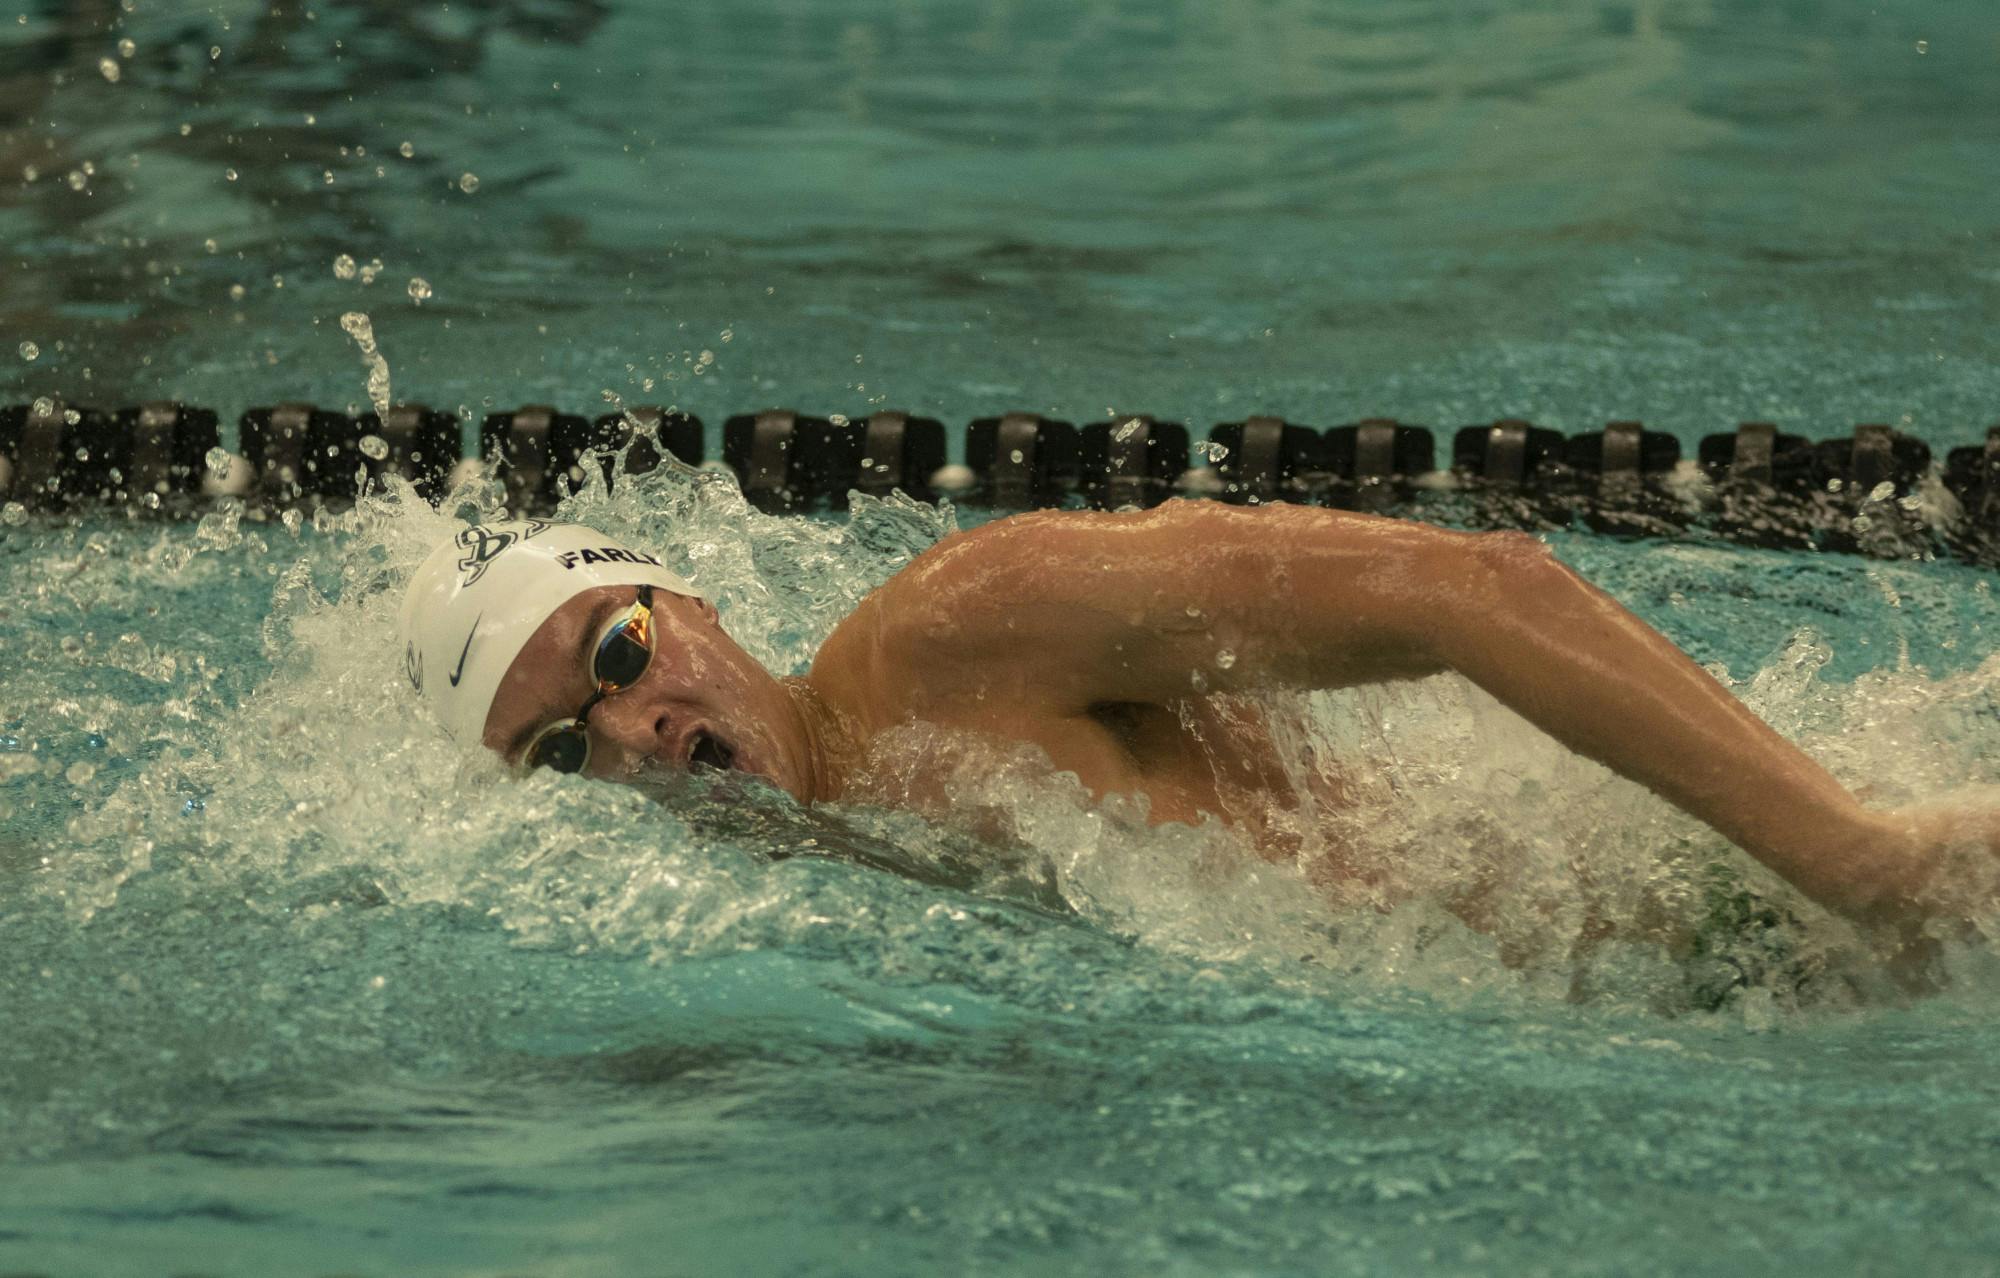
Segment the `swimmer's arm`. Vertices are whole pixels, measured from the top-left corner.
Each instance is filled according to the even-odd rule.
[[[943,542],[898,581],[958,650],[950,664],[981,687],[1011,681],[1004,694],[1048,697],[1076,714],[1108,701],[1167,702],[1201,691],[1245,691],[1274,686],[1330,688],[1456,670],[1568,747],[1646,786],[1722,833],[1818,901],[1857,914],[1907,895],[1915,872],[1888,817],[1865,810],[1830,774],[1767,725],[1676,647],[1525,534],[1466,534],[1410,522],[1304,507],[1233,508],[1217,503],[1171,503],[1153,512],[1119,515],[1043,514],[1003,521]]]

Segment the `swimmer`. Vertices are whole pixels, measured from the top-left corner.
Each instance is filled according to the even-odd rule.
[[[923,723],[1031,744],[1097,796],[1142,795],[1154,823],[1230,816],[1229,795],[1287,784],[1254,740],[1241,739],[1241,758],[1220,757],[1197,740],[1217,697],[1277,689],[1329,689],[1457,671],[1564,745],[1643,785],[1710,826],[1823,905],[1862,921],[1908,923],[1945,847],[1958,839],[2000,843],[2000,813],[1944,810],[1872,811],[1663,637],[1522,533],[1463,533],[1412,522],[1318,508],[1176,501],[1142,513],[1037,512],[947,536],[869,596],[830,634],[804,677],[775,678],[727,636],[712,602],[649,553],[582,526],[529,521],[471,527],[436,549],[414,575],[400,614],[407,675],[458,740],[485,744],[513,766],[631,779],[653,769],[719,769],[760,777],[804,803],[840,799],[863,769],[871,741],[902,725]]]

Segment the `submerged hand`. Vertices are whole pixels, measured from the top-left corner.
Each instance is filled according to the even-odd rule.
[[[1869,862],[1853,915],[1864,922],[1891,921],[1910,922],[1933,918],[1970,919],[2000,911],[2000,793],[1965,795],[1876,815],[1882,836]]]

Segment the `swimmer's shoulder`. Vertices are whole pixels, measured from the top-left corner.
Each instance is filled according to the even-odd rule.
[[[1048,565],[1037,562],[1046,528],[1066,517],[1054,512],[1039,512],[993,522],[943,538],[869,595],[833,631],[817,653],[808,678],[824,697],[881,726],[912,716],[930,717],[953,700],[1002,698],[1015,702],[1033,699],[1033,667],[1061,657],[1042,644],[1024,644],[1018,629],[1019,609],[1036,607],[1037,578],[1047,575]]]

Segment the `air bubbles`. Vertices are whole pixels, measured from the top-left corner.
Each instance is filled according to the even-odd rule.
[[[480,179],[473,173],[468,171],[462,173],[457,182],[457,186],[464,194],[471,195],[478,191],[480,184]]]
[[[23,360],[32,362],[38,358],[41,352],[39,347],[34,341],[22,341],[19,346],[19,354]]]
[[[240,283],[236,283],[231,285],[228,291],[232,301],[239,302],[243,300],[246,294],[246,288]]]
[[[226,473],[232,461],[232,455],[227,449],[217,446],[208,450],[204,457],[204,465],[208,474],[218,476]]]
[[[27,508],[21,502],[9,502],[0,507],[0,523],[10,527],[19,527],[26,524],[29,518]]]
[[[106,81],[113,84],[118,83],[121,77],[121,68],[118,62],[109,56],[99,59],[98,70]]]
[[[238,171],[233,167],[225,168],[225,179],[230,182],[235,182],[238,178]]]
[[[355,278],[358,269],[356,261],[350,254],[342,253],[335,258],[333,264],[333,271],[336,277],[341,280],[351,280]]]
[[[412,158],[416,152],[412,142],[405,140],[399,145],[398,150],[399,154],[404,158]]]
[[[220,58],[222,51],[219,46],[211,46],[209,50],[209,57],[211,61],[216,61]]]
[[[433,289],[429,282],[421,277],[411,277],[407,287],[407,292],[412,302],[419,305],[433,296]]]
[[[1924,39],[1920,39],[1915,42],[1915,51],[1920,55],[1926,55],[1929,50],[1929,42]]]
[[[387,460],[390,451],[388,443],[382,437],[372,434],[366,434],[358,442],[358,449],[364,456],[376,461]]]
[[[1226,445],[1210,440],[1193,444],[1192,451],[1210,465],[1215,465],[1227,458],[1229,451]]]
[[[1228,648],[1224,648],[1217,651],[1215,655],[1215,663],[1219,669],[1226,670],[1233,668],[1237,661],[1237,656],[1233,650]]]
[[[127,59],[133,57],[136,51],[136,43],[129,37],[120,39],[117,43],[117,50],[120,56]]]

